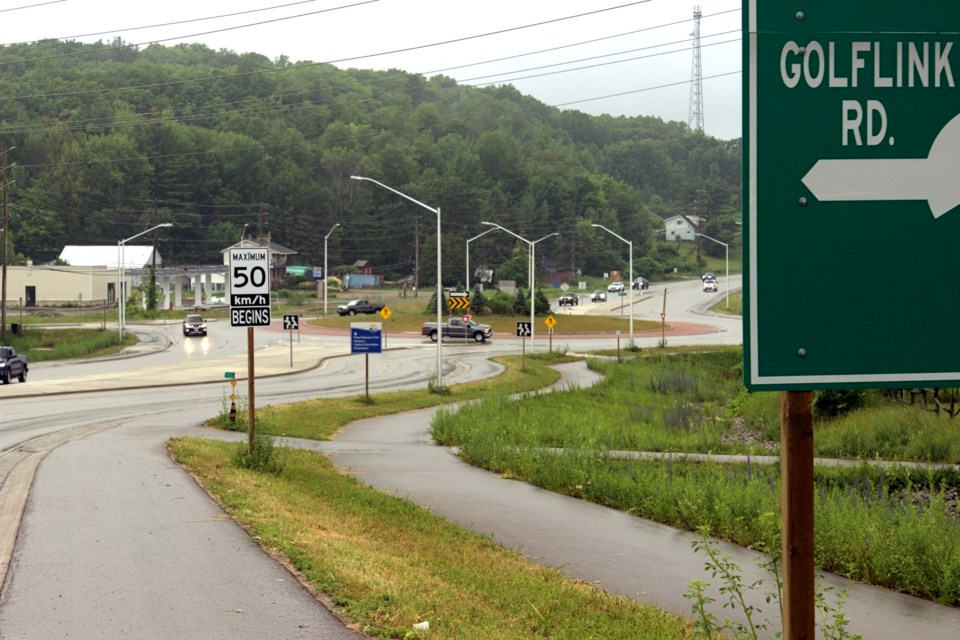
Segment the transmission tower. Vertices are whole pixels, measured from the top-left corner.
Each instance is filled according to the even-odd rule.
[[[693,49],[688,124],[691,130],[702,132],[704,128],[703,115],[703,97],[701,55],[700,30],[701,8],[699,5],[694,7],[693,13],[694,21],[694,31],[690,34],[693,38],[692,45]]]

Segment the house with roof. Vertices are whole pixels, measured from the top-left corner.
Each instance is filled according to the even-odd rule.
[[[664,221],[664,229],[660,231],[661,238],[668,241],[677,240],[695,240],[697,233],[702,222],[702,218],[698,216],[680,214],[669,218]]]
[[[162,258],[152,245],[92,245],[88,246],[74,245],[66,245],[58,256],[61,262],[74,267],[104,267],[108,269],[118,269],[122,258],[123,268],[132,270],[149,268],[154,265],[154,255],[156,259],[155,265],[159,268],[162,264]]]
[[[373,275],[373,265],[371,261],[366,259],[356,260],[353,265],[361,274],[369,276],[369,275]]]

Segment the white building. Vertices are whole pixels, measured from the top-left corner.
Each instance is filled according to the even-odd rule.
[[[675,240],[687,240],[694,241],[702,220],[699,216],[685,215],[678,215],[664,220],[665,226],[663,233],[663,239],[668,241]]]

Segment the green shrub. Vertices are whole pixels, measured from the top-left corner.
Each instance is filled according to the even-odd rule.
[[[279,476],[283,470],[283,463],[276,454],[273,436],[256,433],[254,437],[251,455],[247,443],[239,444],[234,454],[233,462],[236,467]]]
[[[824,390],[816,392],[814,400],[814,414],[821,417],[832,417],[844,415],[864,406],[865,394],[864,390]]]

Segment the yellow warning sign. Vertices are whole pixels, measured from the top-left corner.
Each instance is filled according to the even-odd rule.
[[[557,323],[556,319],[551,315],[549,315],[545,318],[544,323],[548,329],[553,329]]]
[[[456,295],[451,294],[450,298],[448,300],[448,305],[451,310],[455,309],[460,310],[469,309],[470,305],[470,299],[466,294]]]
[[[392,311],[386,306],[384,306],[380,311],[379,313],[384,320],[388,320],[391,316],[392,315]]]

